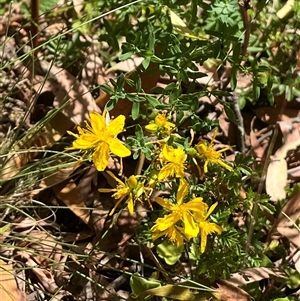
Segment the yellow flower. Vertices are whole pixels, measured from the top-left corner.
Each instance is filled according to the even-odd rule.
[[[168,211],[170,211],[170,213],[161,218],[157,219],[155,224],[151,230],[153,232],[152,236],[153,240],[154,240],[162,236],[166,236],[173,242],[178,246],[183,245],[183,237],[190,239],[197,236],[199,233],[199,227],[193,215],[197,212],[200,217],[207,209],[208,205],[203,202],[201,197],[195,198],[190,201],[186,203],[183,203],[184,198],[188,192],[188,182],[184,179],[180,179],[180,184],[177,193],[176,199],[177,203],[175,204],[171,203],[171,202],[159,197],[156,198],[155,201]]]
[[[173,129],[175,128],[175,124],[169,122],[165,115],[166,114],[158,114],[155,118],[154,122],[152,122],[144,127],[149,131],[152,132],[161,132],[166,134],[170,134]]]
[[[107,172],[118,184],[116,188],[100,188],[99,191],[105,193],[115,192],[112,196],[117,200],[118,200],[114,207],[110,213],[110,215],[112,215],[121,202],[127,197],[128,209],[131,214],[134,212],[134,204],[137,199],[139,199],[144,192],[144,187],[142,183],[138,182],[137,177],[133,175],[128,178],[124,183],[119,179],[112,173],[112,172],[108,171]]]
[[[201,159],[205,161],[204,166],[204,172],[205,174],[208,170],[208,164],[210,163],[217,164],[221,166],[230,171],[234,170],[233,169],[230,165],[225,162],[221,157],[223,152],[231,148],[227,147],[217,151],[213,149],[213,143],[217,134],[217,128],[214,132],[211,142],[209,144],[206,142],[201,142],[196,145],[195,148],[197,151],[197,156]]]
[[[166,178],[171,177],[179,177],[181,178],[185,176],[184,171],[184,164],[187,157],[187,156],[182,148],[178,147],[179,148],[174,148],[165,144],[163,147],[161,155],[163,161],[168,163],[167,164],[163,166],[159,172],[158,176],[158,180],[160,181]]]
[[[209,209],[207,213],[205,214],[197,212],[196,211],[194,215],[195,219],[198,223],[200,230],[201,241],[200,248],[202,254],[205,250],[207,242],[207,236],[212,233],[217,232],[215,233],[221,234],[222,232],[222,228],[218,225],[214,223],[207,222],[206,220],[209,216],[214,210],[218,203],[214,203]]]
[[[125,157],[130,156],[131,153],[129,149],[124,146],[119,139],[116,138],[117,135],[124,130],[125,120],[125,116],[121,115],[114,119],[110,122],[106,122],[106,118],[110,116],[106,116],[107,112],[105,110],[102,115],[96,112],[91,112],[90,115],[91,126],[86,121],[86,129],[84,129],[79,126],[77,128],[79,134],[75,134],[69,131],[67,132],[76,138],[72,145],[69,149],[92,150],[94,151],[92,157],[94,163],[97,170],[102,171],[107,167],[109,158],[111,153],[119,157]]]

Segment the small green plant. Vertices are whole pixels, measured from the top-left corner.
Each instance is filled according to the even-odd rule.
[[[244,125],[239,116],[243,108],[263,100],[273,104],[275,95],[284,94],[288,101],[299,94],[299,79],[295,76],[297,35],[290,29],[298,28],[300,7],[297,2],[293,8],[294,18],[283,21],[273,13],[279,3],[272,7],[265,1],[244,1],[244,6],[234,0],[213,0],[209,3],[201,0],[153,0],[132,2],[116,0],[108,1],[96,0],[83,3],[80,11],[68,3],[60,9],[66,14],[65,29],[39,46],[47,60],[75,75],[80,80],[79,72],[85,61],[85,49],[93,44],[85,36],[93,37],[93,43],[105,46],[99,50],[104,67],[108,68],[119,62],[138,56],[144,60],[139,67],[125,75],[121,73],[101,87],[101,92],[108,93],[108,99],[101,113],[92,111],[85,115],[91,119],[64,135],[54,130],[56,124],[51,123],[74,99],[68,99],[61,107],[50,110],[28,130],[23,130],[26,118],[1,143],[1,207],[5,215],[0,228],[4,246],[21,252],[27,249],[21,245],[18,230],[13,229],[15,218],[24,217],[40,231],[49,234],[49,240],[66,252],[66,260],[63,264],[50,257],[48,264],[57,267],[65,266],[65,271],[71,278],[79,275],[104,290],[108,289],[95,278],[89,278],[92,273],[108,267],[101,256],[107,255],[123,262],[112,271],[128,276],[127,285],[131,287],[131,299],[147,300],[155,296],[164,300],[191,300],[195,298],[211,300],[215,294],[204,294],[220,280],[249,268],[260,267],[275,268],[271,258],[282,259],[280,270],[286,277],[275,276],[269,282],[274,286],[279,285],[279,290],[262,292],[257,281],[242,287],[256,300],[293,300],[293,296],[283,298],[282,287],[286,286],[291,290],[299,288],[299,274],[288,259],[289,241],[265,243],[267,234],[272,225],[269,215],[277,217],[283,205],[281,201],[275,204],[258,188],[264,175],[260,164],[250,156],[238,151],[238,146],[217,143],[222,140],[218,119],[207,115],[220,112],[214,108],[220,105],[233,125],[243,130]],[[62,242],[74,229],[65,229],[65,215],[59,211],[70,207],[75,230],[81,227],[90,235],[93,221],[85,219],[86,213],[95,209],[86,205],[79,191],[77,195],[80,202],[73,205],[73,194],[63,208],[61,195],[71,190],[86,177],[85,169],[91,166],[97,176],[104,175],[111,187],[102,186],[95,180],[91,185],[98,185],[99,203],[109,197],[110,211],[104,212],[101,233],[96,233],[91,248],[79,245],[77,239],[70,243]],[[139,259],[126,258],[110,251],[102,251],[98,245],[115,226],[123,232],[124,215],[129,220],[139,215],[143,217],[130,243],[132,247],[138,247]],[[152,75],[167,82],[149,88],[143,77]],[[247,89],[238,89],[238,78],[241,74],[251,77]],[[46,186],[56,197],[49,200],[52,205],[44,204],[44,194],[38,192]],[[17,58],[21,60],[35,60],[33,49]],[[54,136],[41,147],[31,144],[36,139],[48,138]],[[1,71],[14,67],[15,59],[0,65]],[[59,170],[67,173],[57,187],[56,174]],[[19,203],[25,192],[31,197],[29,204]],[[129,103],[130,113],[124,114],[122,103],[125,99]],[[28,244],[35,239],[28,235],[21,238]],[[125,262],[133,263],[130,269],[120,267]],[[55,6],[55,1],[51,1],[43,13]],[[26,154],[31,158],[16,166]],[[60,226],[56,219],[56,213],[62,215]],[[94,89],[100,83],[92,82],[89,90]],[[45,223],[43,216],[50,216],[51,223]],[[225,160],[225,154],[233,156],[231,161]],[[53,80],[55,74],[42,75]],[[289,57],[291,64],[284,63],[289,52]],[[34,256],[40,256],[39,251],[33,251]],[[206,78],[209,70],[212,74],[210,79]],[[135,164],[135,171],[127,166]],[[61,14],[59,9],[52,16]],[[203,106],[204,99],[210,102]]]

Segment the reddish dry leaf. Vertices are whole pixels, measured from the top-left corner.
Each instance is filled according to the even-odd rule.
[[[30,232],[30,233],[27,237],[29,243],[27,244],[27,248],[30,248],[35,253],[32,256],[36,262],[40,265],[47,265],[50,258],[55,261],[58,262],[60,261],[62,253],[62,249],[61,245],[57,243],[54,238],[49,235],[45,232],[43,232],[38,230],[34,230]]]
[[[250,137],[251,149],[255,156],[257,158],[261,160],[265,157],[264,156],[266,148],[262,147],[256,136],[255,132],[252,129],[250,132]]]
[[[47,188],[52,187],[68,179],[71,174],[74,170],[74,167],[70,167],[68,168],[64,168],[57,171],[48,175],[46,174],[44,178],[41,182],[39,186],[42,188]],[[61,162],[57,162],[58,165]]]
[[[15,274],[12,265],[6,263],[0,259],[0,300],[3,301],[25,301],[26,299],[25,294],[18,289],[14,274]]]
[[[66,101],[69,101],[69,105],[64,108],[62,112],[68,119],[72,121],[77,125],[84,126],[85,124],[85,120],[89,120],[89,112],[93,111],[100,112],[99,108],[96,104],[88,88],[82,84],[79,80],[66,70],[57,67],[45,61],[41,61],[40,63],[43,70],[46,74],[50,74],[52,79],[48,82],[50,91],[55,95],[54,107],[59,107],[65,105]],[[40,90],[44,91],[46,87],[44,82],[42,80],[41,86],[37,87],[36,86],[36,90],[41,92]]]
[[[282,108],[270,107],[262,107],[255,110],[256,115],[259,119],[268,124],[276,124],[277,121],[289,121],[289,120],[297,117],[300,116],[300,111],[295,109],[288,109],[282,110]]]
[[[36,268],[32,268],[32,271],[38,279],[41,285],[50,293],[55,294],[59,289],[59,288],[55,282],[54,275],[48,271],[44,269],[38,268],[34,267]]]
[[[218,284],[219,288],[214,292],[212,294],[218,299],[216,300],[225,301],[249,301],[251,300],[251,296],[245,291],[229,282],[229,281],[224,280],[220,280]]]
[[[63,182],[52,187],[53,190],[56,195],[65,205],[69,207],[72,212],[81,219],[84,223],[88,224],[89,223],[90,215],[90,211],[86,209],[85,210],[86,206],[85,203],[78,189],[76,184],[71,180],[68,182]]]

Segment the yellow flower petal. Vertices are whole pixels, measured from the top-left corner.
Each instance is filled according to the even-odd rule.
[[[174,162],[178,162],[179,158],[176,157],[174,150],[174,148],[165,144],[162,149],[162,152],[163,158],[165,161]]]
[[[166,125],[167,121],[167,119],[165,115],[163,114],[158,114],[155,118],[155,124],[159,127],[164,127]]]
[[[199,228],[197,224],[195,222],[190,213],[184,213],[182,217],[183,225],[184,223],[183,229],[184,233],[188,239],[190,239],[197,236],[199,232]]]
[[[104,117],[100,114],[96,112],[90,112],[89,117],[90,115],[91,127],[94,131],[95,135],[99,136],[103,135],[103,132],[106,126]]]
[[[211,206],[208,211],[206,215],[206,218],[205,219],[212,213],[218,204],[218,202],[216,202],[212,205]]]
[[[116,190],[116,193],[112,196],[116,199],[120,199],[123,198],[123,199],[130,194],[130,188],[125,186],[118,186]]]
[[[152,132],[156,132],[158,128],[156,124],[155,123],[151,123],[147,125],[146,124],[145,129]]]
[[[126,182],[129,187],[129,188],[133,189],[137,187],[137,182],[138,184],[137,178],[133,175],[131,176],[130,176]]]
[[[182,246],[184,242],[182,233],[181,233],[177,230],[176,226],[171,226],[173,227],[168,228],[166,232],[166,234],[170,240],[170,241],[175,242],[175,243],[178,247]]]
[[[200,229],[201,239],[200,251],[202,254],[205,250],[207,242],[207,236],[212,233],[217,232],[215,233],[221,234],[222,232],[222,228],[216,224],[215,223],[211,223],[204,221],[199,224]]]
[[[131,215],[134,211],[134,204],[132,196],[132,194],[130,194],[128,201],[128,206],[127,204],[129,212]]]
[[[152,239],[153,241],[159,238],[160,237],[165,236],[167,232],[168,231],[157,231],[156,232],[155,227],[154,225],[151,229],[152,233]]]
[[[171,163],[169,163],[162,167],[160,171],[159,170],[158,179],[160,181],[166,179],[166,178],[175,176],[176,174],[175,166]]]
[[[161,218],[158,218],[156,221],[156,227],[158,231],[163,231],[176,224],[180,219],[180,214],[179,214],[175,212],[167,215]]]
[[[106,143],[102,142],[102,143],[98,145],[94,153],[93,154],[93,161],[97,170],[100,171],[104,171],[108,164],[109,156],[109,145]]]
[[[173,207],[174,209],[174,204],[173,204],[168,201],[167,201],[160,197],[156,197],[155,200],[159,205],[166,209],[170,211],[172,211]]]
[[[117,139],[115,138],[111,138],[107,140],[107,142],[112,153],[117,156],[120,157],[126,157],[131,155],[131,151]]]
[[[110,171],[108,169],[106,172],[120,185],[125,187],[125,185],[119,178],[114,175],[115,174]]]
[[[114,137],[115,136],[119,134],[119,133],[123,131],[125,123],[125,116],[123,115],[119,115],[119,116],[111,121],[107,127],[107,131],[109,135]]]
[[[184,209],[187,210],[194,212],[192,213],[196,213],[197,212],[202,214],[203,217],[204,215],[204,214],[207,210],[208,209],[208,205],[202,201],[202,198],[198,197],[200,198],[195,198],[190,201],[186,203],[182,204],[182,208],[186,208]]]
[[[179,205],[183,203],[183,200],[186,195],[187,195],[189,187],[188,182],[183,178],[181,178],[180,181],[179,187],[177,193],[177,202]]]

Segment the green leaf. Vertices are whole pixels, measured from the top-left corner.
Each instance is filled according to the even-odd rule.
[[[285,282],[289,288],[294,289],[300,287],[300,273],[295,270],[291,268],[286,268],[285,271],[289,277],[289,278],[285,280]]]
[[[173,265],[178,261],[181,256],[184,249],[181,245],[181,247],[178,247],[174,244],[167,240],[164,240],[161,244],[157,245],[157,247],[156,249],[159,256],[159,257],[163,258],[168,265]]]
[[[40,3],[40,14],[43,14],[51,10],[56,6],[57,6],[57,5],[59,1],[57,0],[41,0]]]
[[[154,108],[160,104],[160,102],[154,97],[147,94],[145,96],[146,99],[153,108],[154,106]]]
[[[131,57],[132,57],[133,53],[133,51],[128,51],[130,52],[125,53],[121,55],[120,54],[119,60],[122,61],[127,59]]]
[[[142,293],[147,290],[161,286],[161,285],[158,281],[154,280],[148,280],[144,278],[137,274],[135,274],[131,276],[130,281],[130,286],[133,293],[136,296],[140,295]]]
[[[151,61],[151,57],[148,57],[144,59],[142,63],[143,68],[146,69],[147,69]]]
[[[134,102],[132,108],[132,119],[135,120],[139,117],[140,107],[140,103],[136,102]]]
[[[246,103],[246,98],[242,96],[238,99],[239,106],[241,110],[245,107]]]
[[[111,94],[109,95],[113,94],[114,91],[113,90],[111,87],[105,84],[103,84],[102,86],[101,84],[101,89],[108,94]]]
[[[238,124],[234,113],[230,106],[227,104],[225,104],[224,107],[225,112],[229,120],[235,124],[236,125]]]
[[[0,235],[2,235],[10,229],[11,224],[8,224],[4,225],[4,226],[0,228]]]
[[[154,288],[148,290],[144,292],[140,295],[137,297],[143,297],[147,295],[157,296],[160,297],[164,297],[168,299],[186,301],[191,301],[195,300],[195,296],[191,291],[190,289],[184,287],[176,286],[178,285],[167,284],[167,285]],[[201,299],[198,299],[198,300],[202,300]],[[203,300],[205,300],[206,299],[202,299]]]
[[[125,77],[123,73],[122,73],[118,76],[115,88],[119,91],[121,91],[123,89],[125,80]]]
[[[142,127],[138,124],[136,124],[136,128],[135,132],[137,140],[140,140],[144,138],[144,133]]]

